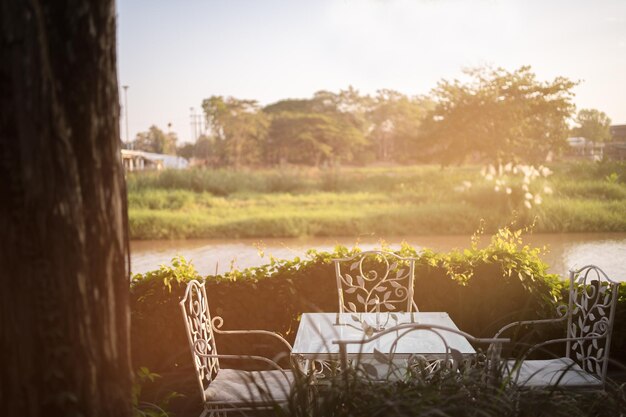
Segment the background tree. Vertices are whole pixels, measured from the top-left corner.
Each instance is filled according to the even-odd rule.
[[[261,153],[262,145],[266,137],[269,121],[266,115],[260,110],[256,101],[252,100],[241,100],[231,97],[213,96],[204,100],[202,105],[208,125],[209,125],[216,140],[220,155],[221,162],[236,169],[244,165],[253,165],[261,163]]]
[[[576,118],[577,127],[572,130],[572,134],[579,137],[583,137],[594,142],[601,142],[610,141],[612,136],[610,130],[611,120],[605,113],[595,109],[581,109]]]
[[[176,147],[176,153],[179,157],[180,156],[189,160],[193,157],[194,157],[195,149],[195,143],[191,143],[187,142]]]
[[[351,88],[336,94],[325,91],[319,91],[310,100],[283,100],[265,107],[264,112],[272,117],[266,145],[266,160],[271,163],[286,162],[299,164],[318,165],[325,163],[351,162],[359,160],[361,152],[366,149],[367,143],[364,133],[366,121],[363,116],[365,113],[361,106],[361,98],[356,90]]]
[[[275,115],[272,119],[269,132],[266,153],[268,161],[272,163],[287,163],[318,166],[323,162],[333,161],[334,154],[333,144],[342,139],[342,130],[333,119],[323,114],[315,113],[282,112]]]
[[[420,156],[419,135],[422,122],[428,109],[429,101],[419,98],[410,98],[393,90],[379,90],[367,117],[372,121],[368,136],[377,151],[377,159],[381,161],[414,162]]]
[[[112,0],[83,0],[44,2],[9,0],[0,3],[0,165],[0,224],[3,242],[0,258],[2,289],[0,293],[0,416],[130,416],[131,372],[129,348],[129,256],[126,193],[120,153],[119,106],[116,60],[116,8]]]
[[[220,161],[220,157],[217,146],[215,138],[204,135],[201,135],[197,140],[195,144],[194,151],[194,157],[201,162],[205,166],[215,166],[219,165]]]
[[[427,132],[422,138],[422,144],[435,150],[436,157],[443,164],[462,162],[472,156],[496,163],[504,161],[524,161],[534,163],[544,160],[550,151],[556,151],[563,147],[569,132],[567,122],[574,109],[571,89],[577,84],[560,76],[549,82],[538,81],[528,65],[511,72],[501,69],[479,68],[466,71],[471,81],[464,83],[458,81],[441,81],[431,94],[436,105],[425,120]]]
[[[176,134],[171,132],[167,133],[164,132],[156,126],[152,125],[147,132],[139,132],[133,142],[133,149],[156,153],[175,155],[176,153],[176,145],[177,139]]]

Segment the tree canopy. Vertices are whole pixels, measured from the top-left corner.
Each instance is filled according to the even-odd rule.
[[[351,98],[343,91],[338,94],[325,91],[317,92],[311,100],[283,100],[266,107],[263,111],[269,115],[271,120],[266,149],[267,160],[277,163],[289,163],[311,165],[320,165],[321,163],[350,162],[358,161],[367,144],[364,134],[364,121],[356,110],[356,104],[361,97],[353,90],[347,90],[352,94]]]
[[[257,102],[253,100],[242,100],[231,97],[213,96],[204,100],[202,104],[206,119],[216,140],[216,151],[224,163],[236,169],[244,165],[255,165],[261,163],[262,144],[266,137],[269,122],[267,116],[260,110]]]
[[[138,133],[133,143],[133,149],[156,153],[167,154],[176,154],[177,149],[176,146],[177,138],[174,133],[166,133],[153,124],[148,131],[144,132]]]
[[[506,162],[538,163],[544,161],[549,154],[558,155],[566,143],[567,136],[572,133],[569,126],[574,110],[572,89],[577,83],[561,76],[548,81],[539,80],[528,65],[511,71],[500,68],[481,67],[465,70],[465,80],[443,80],[426,96],[409,96],[390,89],[378,90],[375,95],[363,94],[352,87],[336,92],[321,90],[309,98],[284,99],[261,108],[255,100],[244,100],[231,97],[213,96],[203,101],[203,109],[210,133],[191,148],[180,149],[211,166],[230,166],[234,167],[283,164],[318,165],[346,163],[363,164],[375,162],[396,163],[438,162],[445,165],[470,161],[495,163]],[[610,121],[605,114],[596,110],[582,110],[578,115],[576,133],[598,141],[607,140]]]
[[[436,105],[426,118],[427,130],[424,138],[436,148],[436,158],[445,164],[465,161],[471,157],[483,159],[491,162],[514,161],[536,162],[544,160],[550,151],[557,151],[565,145],[569,131],[567,123],[574,109],[572,88],[577,84],[563,77],[558,77],[551,81],[539,81],[528,65],[511,72],[504,69],[479,68],[464,71],[469,78],[468,82],[442,80],[431,93]]]
[[[379,161],[394,161],[407,163],[413,160],[419,159],[420,150],[419,141],[419,135],[423,119],[431,105],[428,99],[418,97],[411,98],[393,90],[379,90],[368,112],[368,117],[371,122],[371,126],[368,137],[376,149],[376,156]]]
[[[608,141],[612,138],[610,130],[611,120],[605,113],[595,109],[581,109],[576,118],[576,123],[579,125],[573,129],[572,133],[576,136],[582,137],[595,142],[603,142]]]

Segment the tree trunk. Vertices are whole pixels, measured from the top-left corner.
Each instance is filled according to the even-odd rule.
[[[2,244],[0,252],[0,358],[0,416],[79,415],[130,416],[131,369],[129,347],[129,258],[126,195],[120,151],[118,88],[116,70],[116,10],[113,0],[65,0],[42,2],[35,0],[3,0],[0,4],[0,200],[0,225]]]

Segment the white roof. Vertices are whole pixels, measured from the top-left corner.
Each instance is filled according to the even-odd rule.
[[[122,149],[121,151],[123,156],[132,156],[141,157],[147,160],[155,162],[162,161],[165,168],[186,168],[189,164],[187,159],[174,155],[170,155],[154,153],[147,152],[143,151],[131,150]]]

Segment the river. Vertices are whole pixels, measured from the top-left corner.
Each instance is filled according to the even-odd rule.
[[[269,263],[269,255],[279,258],[291,259],[297,256],[303,257],[308,249],[331,250],[335,245],[339,244],[351,247],[357,242],[359,247],[364,250],[380,248],[380,239],[375,237],[347,238],[282,238],[219,240],[177,240],[131,241],[131,269],[133,273],[141,273],[156,269],[162,264],[169,264],[172,257],[179,254],[190,260],[202,275],[223,273],[235,267],[239,269]],[[626,282],[626,233],[585,233],[583,234],[539,234],[524,236],[524,242],[536,247],[548,247],[548,252],[542,257],[550,266],[550,272],[566,276],[568,270],[590,264],[598,265],[613,279]],[[389,237],[384,240],[392,248],[397,248],[403,240],[417,248],[428,248],[438,251],[448,251],[454,248],[462,249],[470,246],[470,237],[454,235],[450,236],[417,236]],[[487,243],[488,237],[483,237],[483,246]]]

